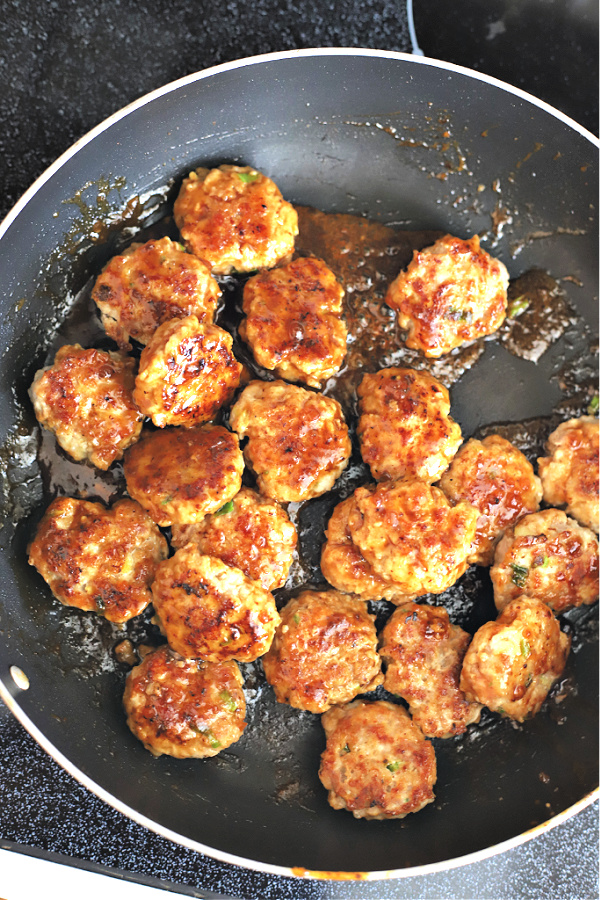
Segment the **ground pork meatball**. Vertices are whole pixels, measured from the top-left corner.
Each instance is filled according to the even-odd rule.
[[[522,516],[537,510],[542,498],[542,489],[540,480],[535,474],[532,466],[524,455],[506,439],[494,434],[481,440],[471,439],[463,445],[439,482],[439,486],[453,503],[463,500],[469,501],[479,512],[476,534],[469,558],[470,563],[487,566],[492,564],[495,544],[506,528],[515,522]]]
[[[461,429],[449,415],[450,401],[448,390],[428,373],[405,368],[392,367],[364,376],[357,390],[360,414],[357,429],[362,457],[376,480],[396,480],[403,477],[415,477],[430,483],[437,481],[454,456],[462,441]]]
[[[215,662],[233,659],[243,662],[250,662],[261,656],[268,650],[280,619],[272,594],[237,569],[216,558],[204,555],[195,544],[191,543],[176,551],[172,557],[159,565],[152,588],[154,608],[161,627],[171,647],[183,656]]]
[[[282,587],[285,583],[292,563],[297,542],[297,533],[285,510],[274,501],[263,497],[251,489],[242,488],[236,496],[215,513],[207,516],[197,525],[173,525],[171,545],[178,548],[190,542],[195,543],[203,554],[219,558],[228,565],[235,567],[269,591]]]
[[[267,680],[273,687],[278,701],[314,713],[322,713],[333,705],[347,702],[362,693],[374,690],[383,680],[381,661],[377,652],[377,637],[373,615],[369,614],[363,601],[334,591],[314,591],[306,590],[288,602],[281,612],[281,623],[277,630],[272,646],[262,661]]]
[[[513,599],[524,594],[544,602],[558,615],[571,608],[593,603],[598,599],[599,577],[599,559],[598,540],[591,530],[581,526],[562,511],[553,509],[546,509],[540,512],[524,516],[511,528],[506,531],[496,549],[494,564],[490,570],[496,606],[500,611]]]
[[[214,418],[221,406],[230,401],[239,384],[242,368],[232,353],[232,338],[228,332],[213,324],[200,322],[195,315],[180,319],[172,319],[159,326],[142,352],[138,374],[135,380],[134,399],[139,408],[156,426],[179,425],[187,427],[204,423]]]
[[[550,506],[566,506],[566,511],[580,523],[598,533],[599,527],[599,420],[592,416],[582,416],[563,423],[548,437],[547,447],[548,457],[538,459],[538,468],[543,487],[544,499]]]
[[[242,688],[243,680],[238,666],[234,661],[212,662],[183,658],[165,645],[146,656],[141,664],[132,669],[127,676],[123,700],[128,726],[134,734],[155,757],[165,754],[178,758],[211,758],[240,739],[245,728],[246,703]]]
[[[168,554],[167,542],[157,527],[136,501],[120,499],[109,510],[101,503],[62,497],[54,500],[44,514],[29,548],[29,561],[45,579],[55,597],[65,605],[96,612],[113,622],[122,623],[141,613],[152,600],[150,589],[158,565]]]
[[[408,331],[406,342],[408,347],[422,351],[427,357],[438,357],[461,345],[496,331],[505,319],[509,276],[505,266],[480,248],[478,235],[466,241],[447,234],[431,246],[414,252],[412,262],[389,286],[385,302],[397,312],[399,325]]]
[[[142,427],[143,416],[133,400],[134,374],[134,360],[123,354],[92,349],[84,349],[78,344],[61,346],[52,365],[37,371],[29,392],[36,417],[42,426],[52,432],[62,449],[77,461],[87,460],[102,470],[107,470],[114,461],[121,458],[125,449],[138,440]]]
[[[347,329],[341,317],[343,289],[325,263],[315,258],[299,258],[285,266],[258,274],[246,282],[243,294],[243,308],[246,318],[240,325],[239,334],[251,346],[256,363],[269,370],[274,370],[279,377],[295,382],[300,381],[317,388],[339,370],[346,353]]]
[[[331,489],[336,480],[347,465],[351,454],[351,445],[341,406],[336,400],[297,386],[278,381],[268,382],[252,381],[244,390],[231,410],[230,426],[242,438],[249,438],[243,452],[247,462],[256,475],[259,489],[262,494],[280,502],[301,501],[316,497]]]
[[[521,722],[537,713],[553,684],[563,672],[570,646],[570,638],[563,633],[551,609],[539,600],[523,596],[509,602],[497,619],[486,623],[476,632],[464,658],[460,686],[469,700],[481,703],[493,711]]]
[[[197,168],[184,181],[174,204],[175,222],[188,249],[209,264],[214,273],[248,272],[272,267],[291,258],[298,229],[297,213],[291,205],[285,201],[276,185],[268,177],[252,168],[228,165],[213,169]]]
[[[378,819],[404,818],[409,813],[418,811],[434,800],[433,788],[437,775],[435,753],[432,745],[413,722],[404,708],[386,701],[369,702],[357,700],[343,707],[335,707],[324,714],[321,720],[326,736],[326,748],[321,757],[319,777],[327,791],[329,804],[335,809],[345,809],[353,813],[355,818]]]
[[[451,506],[442,491],[417,479],[406,479],[395,482],[380,483],[373,492],[368,487],[355,490],[355,503],[349,513],[348,526],[352,541],[379,576],[400,586],[407,595],[418,596],[427,593],[441,593],[454,583],[467,568],[467,558],[476,528],[477,512],[466,500]]]
[[[384,687],[390,692],[401,697],[408,702],[413,720],[427,737],[446,738],[465,732],[468,725],[480,720],[481,704],[467,701],[459,686],[460,673],[463,659],[471,639],[470,635],[457,626],[450,623],[448,613],[444,608],[408,603],[397,608],[383,628],[380,653],[387,666],[385,674]]]
[[[161,526],[196,523],[206,515],[217,511],[239,491],[244,467],[243,457],[236,436],[220,425],[203,425],[188,429],[170,428],[159,431],[146,431],[139,442],[126,452],[124,462],[124,473],[128,491],[148,512],[154,521]]]
[[[337,505],[332,512],[325,532],[326,540],[322,548],[321,561],[321,571],[326,580],[337,590],[358,595],[363,600],[377,600],[384,599],[397,603],[412,599],[392,582],[387,581],[376,574],[371,566],[364,558],[358,548],[352,541],[348,527],[349,516],[356,499],[352,496]]]

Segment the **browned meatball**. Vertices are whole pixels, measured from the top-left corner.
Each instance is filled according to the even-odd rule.
[[[433,789],[437,775],[436,759],[433,747],[403,708],[386,701],[369,702],[357,700],[343,707],[335,707],[324,714],[321,719],[327,741],[321,759],[319,778],[328,792],[328,800],[333,809],[347,809],[357,818],[376,819],[404,818],[409,813],[417,812],[435,799]]]
[[[449,415],[450,401],[448,390],[428,373],[405,368],[392,367],[363,377],[358,389],[360,415],[357,428],[363,460],[369,465],[373,477],[377,480],[394,480],[404,477],[415,477],[431,483],[437,480],[447,467],[462,442],[461,428]]]
[[[250,167],[223,165],[214,169],[198,168],[184,180],[174,206],[174,218],[185,244],[194,254],[207,262],[215,273],[245,272],[272,267],[291,258],[298,229],[297,214],[293,207],[285,201],[276,185],[265,175]]]
[[[158,326],[169,319],[195,314],[200,321],[212,321],[221,291],[205,262],[186,252],[182,245],[165,237],[142,244],[134,243],[122,253],[112,258],[97,278],[92,291],[92,297],[101,312],[101,319],[107,333],[124,349],[129,349],[131,337],[145,345]]]
[[[274,370],[281,378],[295,382],[300,381],[317,388],[339,370],[346,353],[347,328],[341,318],[343,290],[332,271],[321,260],[313,258],[299,258],[285,266],[261,273],[248,280],[243,291],[243,308],[247,318],[240,325],[239,334],[250,346],[258,364],[269,370]]]
[[[172,530],[172,543],[177,549],[190,542],[195,543],[203,554],[219,558],[228,565],[239,569],[250,578],[260,583],[265,590],[275,590],[285,584],[294,556],[297,540],[296,530],[284,509],[275,502],[243,487],[236,496],[215,513],[207,516],[197,525],[173,525]]]
[[[108,469],[113,462],[121,458],[125,449],[137,440],[141,432],[143,417],[133,400],[134,374],[134,360],[123,354],[83,348],[77,344],[60,347],[52,365],[38,371],[29,391],[36,417],[42,426],[54,433],[60,446],[76,461],[88,460],[102,470]]]
[[[154,609],[170,646],[184,657],[200,658],[213,662],[235,659],[242,662],[250,662],[264,654],[271,644],[275,630],[280,620],[272,595],[238,569],[229,566],[217,558],[203,555],[195,544],[189,543],[158,567],[152,587]]]
[[[374,491],[360,487],[355,493],[355,503],[349,514],[348,526],[352,540],[379,576],[398,585],[408,595],[421,595],[425,593],[441,593],[454,583],[467,568],[467,559],[476,526],[477,512],[469,503],[462,501],[455,506],[451,506],[442,491],[417,479],[407,479],[394,482],[380,483]]]
[[[547,509],[523,517],[511,528],[507,530],[496,549],[494,564],[490,570],[496,606],[500,611],[513,599],[524,594],[545,602],[557,615],[570,608],[593,603],[598,599],[599,577],[599,559],[598,540],[591,530],[581,526],[562,511]]]
[[[459,686],[460,673],[463,659],[471,639],[470,635],[457,626],[450,623],[447,611],[442,607],[407,603],[397,608],[383,629],[380,653],[387,666],[384,683],[386,689],[407,701],[413,720],[427,737],[446,738],[463,733],[468,725],[479,720],[481,712],[480,704],[467,701]]]
[[[541,483],[526,457],[507,440],[498,435],[490,435],[482,441],[471,439],[463,445],[439,482],[439,486],[453,503],[463,500],[469,501],[479,512],[475,537],[469,558],[470,563],[488,566],[492,563],[495,544],[506,528],[523,516],[538,509],[542,496]]]
[[[124,463],[124,471],[128,492],[142,505],[157,524],[167,526],[177,523],[189,524],[200,521],[205,515],[217,511],[239,491],[244,464],[237,437],[222,426],[204,425],[186,429],[171,428],[160,431],[147,431],[138,443],[126,453]]]
[[[300,501],[316,497],[331,489],[336,480],[348,463],[351,452],[351,445],[341,406],[336,400],[297,386],[278,381],[268,382],[252,381],[244,390],[232,408],[230,419],[231,428],[242,438],[249,438],[244,450],[245,458],[257,477],[258,486],[261,493],[280,502]]]
[[[108,509],[101,503],[63,497],[54,500],[44,514],[29,548],[29,559],[48,584],[54,596],[63,604],[98,613],[113,622],[122,623],[141,613],[152,600],[150,589],[158,563],[166,558],[168,551],[167,542],[155,524],[134,500],[121,500]]]
[[[273,686],[277,700],[297,708],[317,713],[323,712],[333,705],[347,702],[359,694],[373,690],[382,683],[381,662],[377,652],[377,638],[373,615],[369,614],[363,601],[334,591],[312,591],[306,590],[288,602],[281,612],[281,621],[270,649],[262,660],[267,681]]]
[[[548,457],[538,459],[538,467],[543,487],[544,499],[550,506],[566,506],[566,511],[580,523],[598,533],[599,529],[599,420],[592,416],[582,416],[563,423],[549,436],[547,444]]]
[[[206,422],[214,418],[221,406],[230,401],[239,384],[242,368],[232,353],[232,337],[217,325],[200,323],[196,316],[192,315],[182,319],[172,319],[159,326],[142,352],[138,374],[135,381],[134,399],[140,410],[158,426],[177,425],[188,427]]]
[[[570,638],[563,633],[551,609],[539,600],[523,596],[510,601],[496,620],[485,623],[475,634],[464,658],[460,686],[469,700],[481,703],[493,711],[521,722],[538,712],[553,684],[563,672],[570,646]]]
[[[141,664],[132,669],[127,676],[123,700],[128,726],[134,734],[155,757],[165,754],[178,758],[211,758],[240,739],[245,728],[245,697],[242,689],[243,681],[239,668],[234,661],[212,663],[194,659],[184,659],[165,645],[147,655]]]
[[[326,540],[322,548],[321,561],[321,570],[323,575],[330,584],[339,591],[357,594],[364,600],[375,600],[384,599],[397,603],[411,599],[401,588],[377,575],[372,567],[365,559],[351,538],[348,526],[350,513],[354,506],[355,500],[354,494],[334,507],[325,532]]]
[[[400,326],[408,331],[406,342],[408,347],[422,351],[427,357],[438,357],[461,345],[496,331],[505,319],[509,276],[505,266],[480,248],[478,235],[466,241],[447,234],[430,247],[414,252],[412,262],[390,285],[386,297],[387,304],[397,311]]]

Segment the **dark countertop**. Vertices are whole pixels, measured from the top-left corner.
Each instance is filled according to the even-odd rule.
[[[92,5],[73,0],[4,0],[0,28],[0,219],[41,172],[80,136],[117,109],[145,93],[181,76],[222,62],[269,51],[318,46],[356,46],[411,52],[411,39],[403,3],[380,0],[343,0],[313,4],[256,0],[250,8],[234,0],[214,7],[204,2],[149,0],[100,0]],[[47,756],[5,708],[0,706],[0,845],[109,872],[121,870],[140,882],[166,887],[196,896],[283,898],[360,897],[516,897],[579,898],[598,896],[597,804],[524,845],[488,860],[442,874],[358,885],[298,881],[237,869],[173,844],[125,818],[84,789]],[[598,133],[598,7],[594,0],[472,0],[413,0],[417,42],[426,55],[473,68],[516,85],[557,107],[594,133]]]

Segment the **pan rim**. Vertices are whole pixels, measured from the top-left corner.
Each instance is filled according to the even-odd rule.
[[[383,880],[405,878],[439,873],[485,860],[525,843],[532,838],[544,834],[589,806],[600,796],[600,788],[596,788],[570,807],[537,826],[498,844],[460,857],[408,868],[355,873],[315,871],[276,865],[231,854],[178,834],[141,814],[100,786],[74,764],[48,740],[19,705],[10,686],[0,676],[0,698],[36,742],[66,771],[88,790],[116,810],[147,829],[171,841],[224,863],[278,876],[299,877],[322,880],[336,880],[354,875],[357,880]],[[198,71],[170,82],[143,95],[115,112],[84,134],[43,171],[18,200],[0,224],[0,240],[39,190],[72,158],[98,136],[118,122],[157,99],[182,88],[219,74],[266,63],[306,57],[366,57],[394,60],[416,65],[423,65],[466,76],[502,90],[535,106],[563,123],[600,149],[600,140],[576,121],[544,101],[515,86],[481,72],[430,57],[402,52],[362,48],[326,47],[280,51],[257,55],[227,62]]]

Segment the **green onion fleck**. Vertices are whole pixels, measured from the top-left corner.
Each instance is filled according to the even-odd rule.
[[[588,405],[587,411],[588,415],[597,415],[599,408],[599,403],[600,399],[598,394],[595,394]]]
[[[214,513],[215,516],[220,516],[226,514],[228,514],[232,512],[234,508],[233,501],[230,500]]]
[[[242,182],[247,183],[251,183],[257,181],[260,176],[258,172],[251,172],[247,173],[236,173]]]
[[[531,653],[531,648],[529,642],[522,638],[520,645],[521,651],[521,655],[528,659]]]
[[[219,694],[220,698],[223,702],[224,707],[231,712],[236,712],[237,708],[235,701],[229,692],[223,689]]]
[[[400,761],[395,761],[386,765],[386,767],[391,773],[395,772],[399,769],[401,765]]]
[[[511,579],[513,583],[519,587],[524,587],[527,581],[529,569],[528,568],[517,564],[510,564],[510,566],[513,571],[512,577]]]
[[[342,749],[342,753],[345,754],[349,753],[350,752],[350,748],[347,742]]]
[[[507,309],[507,318],[515,318],[522,314],[530,305],[530,301],[525,298],[525,295],[521,295],[511,301]]]

